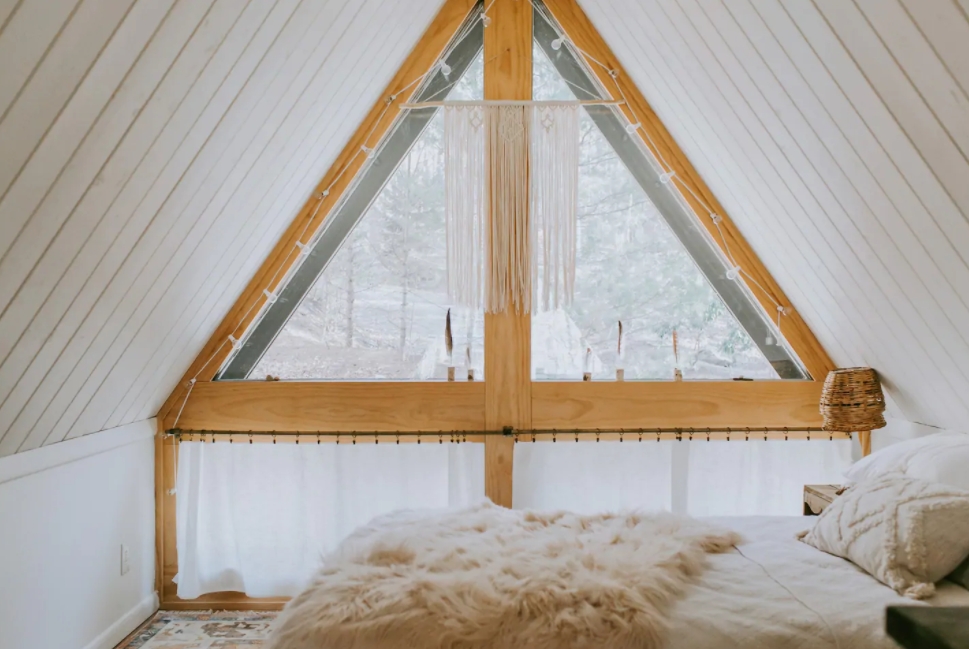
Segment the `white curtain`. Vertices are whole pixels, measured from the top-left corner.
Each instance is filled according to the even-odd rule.
[[[240,591],[254,597],[296,595],[318,566],[321,558],[358,526],[378,515],[403,508],[434,508],[467,506],[484,498],[484,444],[391,443],[325,444],[266,444],[181,442],[179,449],[176,501],[177,548],[179,560],[178,596],[191,599],[210,592]]]
[[[514,504],[516,508],[571,509],[585,512],[639,508],[650,510],[661,509],[698,516],[771,515],[801,515],[804,484],[841,483],[843,473],[851,463],[851,442],[847,440],[781,441],[745,440],[717,441],[694,440],[634,441],[585,442],[570,442],[565,434],[556,442],[519,442],[514,449]]]

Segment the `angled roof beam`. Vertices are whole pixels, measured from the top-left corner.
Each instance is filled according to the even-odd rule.
[[[763,289],[752,292],[767,314],[775,314],[776,304],[791,305],[790,301],[769,273],[714,195],[697,172],[582,9],[576,0],[546,0],[542,6],[539,0],[534,0],[534,4],[544,7],[576,46],[606,66],[589,65],[600,87],[611,90],[620,87],[628,105],[619,108],[628,117],[635,116],[641,124],[640,133],[646,133],[659,148],[679,180],[687,184],[722,220],[719,225],[731,253],[738,263]],[[836,366],[795,309],[782,319],[782,330],[786,340],[810,375],[816,380],[823,380],[829,371]],[[706,217],[707,211],[703,204],[687,192],[685,198],[718,247],[726,255],[715,224]],[[763,343],[765,335],[754,336],[754,340],[759,346]],[[615,77],[610,76],[609,70],[615,71]],[[643,146],[648,146],[644,139]]]
[[[767,343],[768,337],[774,337],[774,327],[750,291],[740,282],[727,278],[729,263],[706,231],[700,228],[696,214],[684,206],[661,180],[659,173],[651,162],[639,136],[629,134],[626,130],[626,122],[616,108],[609,106],[587,106],[586,111],[606,139],[705,277],[781,379],[809,379],[800,362],[784,345]],[[535,0],[534,36],[542,50],[579,100],[606,98],[596,79],[577,53],[566,47],[553,48],[552,43],[560,35],[542,15],[543,6],[540,0]]]

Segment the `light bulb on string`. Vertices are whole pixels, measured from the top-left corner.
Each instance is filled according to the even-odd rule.
[[[447,64],[447,62],[442,60],[440,66],[441,72],[445,78],[449,78],[450,73],[451,75],[452,70],[451,66]]]
[[[560,50],[564,42],[564,38],[560,37],[553,40],[550,45],[552,49],[556,51]]]
[[[625,129],[628,134],[633,134],[641,127],[641,123],[635,122],[636,123],[631,123],[626,126]]]
[[[765,338],[765,344],[769,346],[773,346],[776,342],[775,338],[772,335],[768,334]]]
[[[491,22],[491,18],[486,14],[482,14],[482,23],[484,27],[488,27],[489,26]]]
[[[726,274],[726,278],[733,281],[737,280],[740,276],[741,269],[739,265],[731,268],[727,270]]]

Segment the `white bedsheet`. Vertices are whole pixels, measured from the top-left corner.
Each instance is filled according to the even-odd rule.
[[[731,517],[707,519],[743,534],[745,541],[737,551],[709,557],[709,567],[673,611],[669,649],[897,649],[897,645],[884,634],[885,607],[892,604],[915,605],[920,603],[900,596],[847,561],[824,553],[795,540],[794,533],[808,528],[814,520],[806,517]],[[969,605],[969,591],[944,581],[934,598],[926,601],[927,605]]]

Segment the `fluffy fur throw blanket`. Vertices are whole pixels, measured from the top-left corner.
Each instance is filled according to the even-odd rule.
[[[705,565],[705,553],[724,552],[739,541],[738,536],[691,519],[664,513],[583,516],[564,512],[542,513],[504,509],[490,504],[439,514],[403,512],[379,518],[352,534],[325,563],[306,590],[290,602],[278,620],[269,646],[273,649],[620,649],[651,649],[663,646],[668,609]]]

